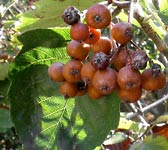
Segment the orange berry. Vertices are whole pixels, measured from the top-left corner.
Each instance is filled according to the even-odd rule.
[[[62,74],[63,70],[64,64],[60,62],[56,62],[52,64],[51,64],[48,69],[48,74],[51,79],[52,80],[56,82],[61,82],[65,80],[63,76],[63,72]]]
[[[108,55],[110,52],[112,48],[112,44],[111,40],[107,37],[103,37],[101,36],[99,40],[94,44],[93,43],[92,49],[94,53],[101,52],[102,52]]]
[[[79,22],[80,23],[77,23],[71,26],[70,31],[70,37],[74,40],[81,41],[86,40],[89,36],[90,35],[89,28],[87,25]]]
[[[89,26],[97,29],[101,29],[105,28],[110,24],[111,20],[111,15],[110,11],[105,5],[99,4],[95,4],[89,8],[88,9],[86,13],[86,22],[88,25]]]

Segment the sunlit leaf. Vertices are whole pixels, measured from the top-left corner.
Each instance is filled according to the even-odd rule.
[[[0,61],[0,80],[4,80],[7,76],[8,72],[10,66],[9,63],[1,63]]]
[[[29,31],[24,33],[19,36],[18,35],[18,39],[23,45],[23,47],[21,53],[25,52],[26,51],[39,46],[44,47],[53,48],[57,47],[57,48],[61,47],[65,47],[67,42],[68,41],[70,40],[69,29],[70,28],[57,28],[53,29],[37,29]]]
[[[75,6],[81,11],[87,8],[93,4],[93,3],[100,2],[100,0],[91,0],[86,2],[84,1],[68,0],[62,1],[44,0],[40,0],[35,3],[36,9],[34,10],[32,10],[20,16],[19,17],[20,21],[20,25],[16,29],[22,32],[23,32],[34,29],[45,28],[60,26],[65,26],[65,24],[62,19],[61,17],[64,10],[67,6]]]
[[[159,3],[159,5],[160,11],[164,11],[168,9],[168,1],[166,0],[160,0]]]
[[[95,145],[100,145],[101,142],[103,142],[111,129],[116,129],[118,125],[119,121],[119,115],[120,117],[119,111],[120,101],[117,96],[116,93],[114,93],[109,96],[106,96],[101,99],[97,101],[91,99],[87,96],[84,96],[76,99],[76,105],[79,111],[84,122],[84,125],[87,135],[86,139],[85,139],[81,145],[83,147],[87,146],[89,150],[90,149],[92,149],[97,146]],[[91,142],[94,141],[94,144]]]

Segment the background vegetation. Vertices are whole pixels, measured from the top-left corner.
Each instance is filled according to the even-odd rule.
[[[161,90],[152,92],[144,92],[142,97],[137,103],[133,104],[122,103],[116,93],[105,97],[98,101],[92,101],[87,95],[66,100],[59,92],[58,84],[51,81],[48,76],[47,69],[54,62],[58,61],[66,63],[70,58],[66,53],[65,47],[70,40],[69,31],[69,26],[66,26],[61,18],[61,14],[66,7],[72,5],[83,11],[93,4],[104,1],[92,0],[88,1],[76,0],[57,0],[21,1],[16,1],[2,0],[0,7],[0,33],[0,127],[0,149],[7,149],[46,150],[88,150],[108,148],[113,149],[119,148],[123,141],[131,138],[130,149],[135,150],[151,150],[167,149],[168,145],[166,137],[168,132],[167,127],[162,130],[165,136],[153,136],[152,128],[157,124],[162,122],[166,126],[168,119],[167,112],[168,86]],[[168,0],[156,0],[150,1],[144,0],[138,1],[120,1],[114,1],[110,6],[113,16],[113,21],[119,20],[123,21],[127,21],[129,16],[130,4],[134,6],[134,10],[139,13],[134,16],[133,23],[135,30],[135,36],[133,40],[137,46],[146,51],[150,57],[160,64],[167,75],[168,41],[167,30],[168,20],[167,22],[168,13]],[[118,132],[113,132],[120,128],[125,130]],[[115,142],[120,143],[113,147]],[[104,35],[108,32],[104,30]],[[128,5],[120,5],[124,3]],[[125,131],[129,131],[129,135]]]

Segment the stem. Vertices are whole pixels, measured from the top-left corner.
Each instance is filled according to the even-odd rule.
[[[122,8],[119,7],[115,8],[112,12],[112,18],[116,17],[121,11],[121,9]]]
[[[122,2],[114,0],[113,1],[112,5],[115,6],[117,6],[121,8],[128,8],[130,5],[130,1],[124,1]]]
[[[141,50],[143,50],[132,41],[129,42],[136,48],[136,49],[140,51]]]
[[[149,6],[149,2],[147,2],[147,0],[145,0],[145,2],[147,9],[149,11],[152,16],[157,21],[157,23],[159,23],[164,30],[165,26],[164,24],[156,12],[151,9],[151,7]],[[150,1],[148,0],[148,1]]]
[[[3,104],[0,104],[0,108],[8,110],[10,110],[10,107]]]
[[[134,11],[134,4],[133,0],[130,1],[130,5],[129,8],[130,6],[129,11],[128,22],[131,23],[132,23]]]
[[[145,107],[141,109],[140,113],[143,113],[153,108],[154,107],[155,107],[164,102],[168,100],[168,94],[165,95],[160,99],[154,102],[149,105],[148,105]],[[128,113],[126,117],[127,119],[131,119],[137,116],[138,114],[139,116],[139,112],[134,112],[136,113],[130,112],[132,113]]]
[[[135,104],[130,103],[130,105],[132,109],[134,112],[135,113],[138,113],[139,115],[138,114],[138,118],[142,121],[141,122],[147,125],[148,127],[148,124],[142,115],[141,115],[142,113],[141,112],[141,108],[140,110],[136,108]],[[140,112],[141,114],[140,114],[138,112]]]
[[[168,49],[166,45],[163,41],[153,29],[147,21],[145,21],[145,17],[141,16],[138,11],[137,9],[134,13],[134,17],[139,23],[144,31],[152,40],[156,45],[157,49],[161,52],[162,52],[168,56]]]

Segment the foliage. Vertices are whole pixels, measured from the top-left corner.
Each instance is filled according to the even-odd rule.
[[[136,149],[141,150],[157,150],[161,149],[166,150],[168,146],[168,143],[166,138],[161,136],[154,137],[150,136],[149,136],[145,138],[143,142],[135,143],[131,146],[130,150],[138,150]]]
[[[102,1],[76,1],[72,0],[68,1],[39,0],[35,4],[36,9],[27,11],[26,13],[20,14],[15,18],[20,24],[14,28],[17,31],[11,39],[11,43],[16,42],[21,45],[21,50],[12,63],[7,62],[3,64],[0,63],[0,91],[0,95],[3,95],[3,100],[1,103],[10,108],[10,110],[2,110],[0,107],[0,131],[2,132],[6,131],[13,126],[15,126],[20,139],[24,146],[24,149],[32,149],[41,150],[45,149],[52,150],[56,150],[60,149],[67,150],[77,149],[84,150],[92,150],[101,145],[110,131],[121,127],[128,130],[134,130],[136,133],[133,138],[138,138],[138,135],[145,132],[145,127],[139,128],[140,123],[124,120],[125,124],[123,124],[123,121],[120,117],[120,111],[121,103],[116,93],[104,97],[98,101],[93,100],[87,95],[70,99],[65,99],[59,92],[59,84],[49,80],[47,69],[53,63],[59,61],[65,63],[70,59],[66,52],[66,45],[70,40],[69,31],[69,27],[66,27],[61,17],[62,12],[67,6],[72,5],[83,11],[93,4]],[[133,6],[135,6],[143,12],[144,22],[152,26],[153,30],[163,42],[167,42],[165,38],[167,34],[165,27],[167,23],[166,17],[167,19],[168,3],[164,0],[157,5],[146,0]],[[141,47],[144,50],[149,52],[150,57],[157,59],[160,52],[158,52],[156,48],[157,44],[152,41],[154,39],[149,39],[147,34],[141,29],[141,24],[134,18],[133,22],[137,33],[134,39],[135,43]],[[167,142],[165,138],[161,136],[155,138],[148,136],[144,140],[136,143],[131,146],[131,150],[152,149],[157,150],[167,148]],[[128,10],[120,13],[117,19],[123,21],[129,16]],[[111,6],[113,12],[117,6]]]

